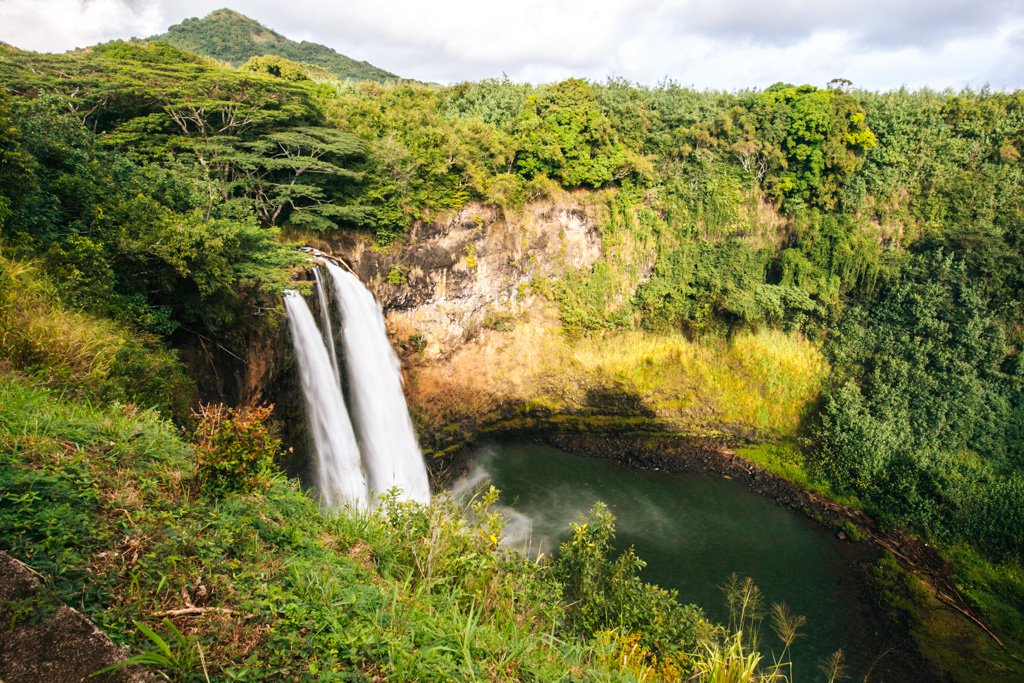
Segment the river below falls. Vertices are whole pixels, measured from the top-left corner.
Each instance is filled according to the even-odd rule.
[[[884,660],[891,660],[895,644],[887,642],[855,566],[866,554],[853,543],[839,541],[834,534],[802,516],[748,490],[743,484],[711,475],[629,469],[610,460],[571,455],[551,447],[523,442],[508,441],[484,445],[472,457],[468,472],[452,489],[461,495],[491,481],[499,490],[508,520],[506,543],[527,548],[530,554],[557,552],[558,544],[568,537],[570,524],[599,501],[605,502],[616,517],[616,544],[620,549],[632,545],[647,565],[642,574],[644,579],[678,591],[681,601],[699,604],[710,619],[727,624],[729,616],[721,586],[733,572],[753,579],[763,593],[767,608],[773,602],[784,602],[796,613],[808,619],[791,651],[795,682],[824,680],[817,663],[842,647],[852,679],[861,680],[873,668],[871,680],[891,680]],[[767,617],[762,628],[761,642],[777,646]]]

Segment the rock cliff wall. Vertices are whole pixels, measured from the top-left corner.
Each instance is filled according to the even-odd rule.
[[[601,255],[601,242],[597,228],[582,205],[543,203],[529,206],[516,216],[503,217],[493,208],[473,203],[447,219],[417,224],[404,241],[385,249],[375,248],[369,239],[352,238],[332,246],[335,253],[345,258],[382,304],[394,329],[418,336],[419,350],[427,360],[449,356],[486,326],[499,327],[525,313],[543,307],[529,286],[534,278],[556,277],[573,269],[590,267]]]

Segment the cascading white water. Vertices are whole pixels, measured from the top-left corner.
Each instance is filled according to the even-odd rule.
[[[315,451],[315,473],[316,485],[324,505],[328,508],[343,506],[365,506],[368,500],[368,491],[366,479],[361,468],[359,450],[336,376],[332,368],[322,335],[304,299],[295,292],[287,292],[284,299],[293,340],[307,412],[307,419]]]
[[[354,275],[327,261],[334,288],[336,304],[341,315],[345,362],[355,425],[360,441],[371,494],[378,495],[393,487],[400,488],[400,498],[427,503],[430,498],[429,481],[421,452],[416,439],[403,392],[399,361],[388,340],[381,309],[372,295]]]
[[[326,293],[326,288],[323,283],[320,268],[314,265],[313,271],[315,279],[320,312],[320,318],[323,331],[325,345],[328,351],[336,382],[340,383],[340,373],[335,346],[329,308]]]

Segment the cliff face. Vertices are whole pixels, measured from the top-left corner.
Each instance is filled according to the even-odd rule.
[[[550,342],[562,338],[556,306],[532,284],[549,281],[577,269],[589,269],[602,255],[602,243],[593,209],[572,200],[531,204],[513,215],[503,216],[494,208],[473,203],[453,215],[418,224],[401,242],[378,248],[365,236],[349,235],[335,243],[317,245],[345,260],[374,294],[385,311],[391,339],[402,360],[409,403],[425,451],[434,454],[479,434],[482,429],[536,412],[569,413],[576,411],[583,385],[550,364],[559,360]],[[574,400],[537,401],[541,393],[548,397],[553,384],[580,385],[569,392]]]
[[[501,216],[494,208],[473,204],[451,216],[418,224],[403,241],[379,248],[363,235],[350,235],[318,248],[343,258],[375,294],[385,311],[391,339],[404,364],[407,397],[425,452],[437,454],[491,429],[566,429],[588,432],[627,430],[667,430],[706,442],[727,443],[792,433],[803,406],[816,395],[825,365],[817,348],[799,336],[773,331],[742,333],[728,340],[693,342],[678,332],[649,332],[626,324],[594,334],[573,337],[562,328],[556,281],[576,271],[589,271],[598,261],[615,259],[623,247],[612,240],[613,233],[598,229],[608,221],[601,202],[584,194],[527,206],[514,215]],[[650,243],[629,245],[639,255],[620,292],[623,297],[648,276]],[[777,382],[780,367],[789,381]]]
[[[502,218],[494,208],[472,204],[445,221],[418,224],[403,243],[388,249],[375,249],[368,240],[353,240],[337,249],[372,291],[388,314],[389,323],[398,336],[405,331],[426,361],[447,357],[478,336],[483,328],[508,328],[524,316],[545,307],[529,286],[535,278],[555,277],[574,269],[590,267],[601,255],[600,234],[582,206],[544,203],[527,207],[519,216]]]

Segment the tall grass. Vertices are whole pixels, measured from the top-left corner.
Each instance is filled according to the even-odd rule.
[[[593,404],[595,391],[633,396],[660,421],[690,431],[727,429],[764,438],[779,439],[794,436],[807,405],[816,399],[828,367],[819,349],[800,334],[769,330],[739,333],[729,340],[691,341],[682,335],[626,331],[572,338],[544,326],[524,324],[509,334],[489,333],[440,364],[419,368],[412,377],[411,400],[422,422],[434,429],[487,414],[500,405],[519,404],[560,412],[600,412],[602,406]]]
[[[15,369],[32,376],[38,383],[74,396],[137,402],[183,417],[189,407],[194,390],[176,356],[162,347],[157,339],[112,321],[72,309],[62,304],[56,289],[37,263],[9,258],[0,251],[0,357]]]
[[[0,256],[0,348],[6,357],[21,367],[45,366],[61,374],[66,381],[82,383],[96,383],[106,378],[116,354],[125,341],[113,323],[60,307],[56,290],[41,272],[37,264],[26,261],[16,261]]]
[[[591,643],[560,633],[561,598],[544,565],[499,548],[501,521],[490,509],[498,494],[490,492],[475,502],[469,514],[442,496],[429,507],[387,499],[375,510],[344,511],[328,516],[293,483],[278,477],[258,491],[212,496],[199,487],[191,452],[168,425],[150,412],[76,404],[12,378],[0,384],[0,529],[4,549],[48,576],[47,601],[56,598],[80,608],[118,642],[151,652],[156,634],[165,642],[188,641],[187,651],[204,652],[211,680],[369,680],[422,681],[481,680],[629,680],[599,662]],[[209,613],[171,617],[173,626],[161,625],[162,612],[195,604]],[[197,670],[177,673],[175,680],[203,679]],[[161,664],[145,654],[138,661]]]

